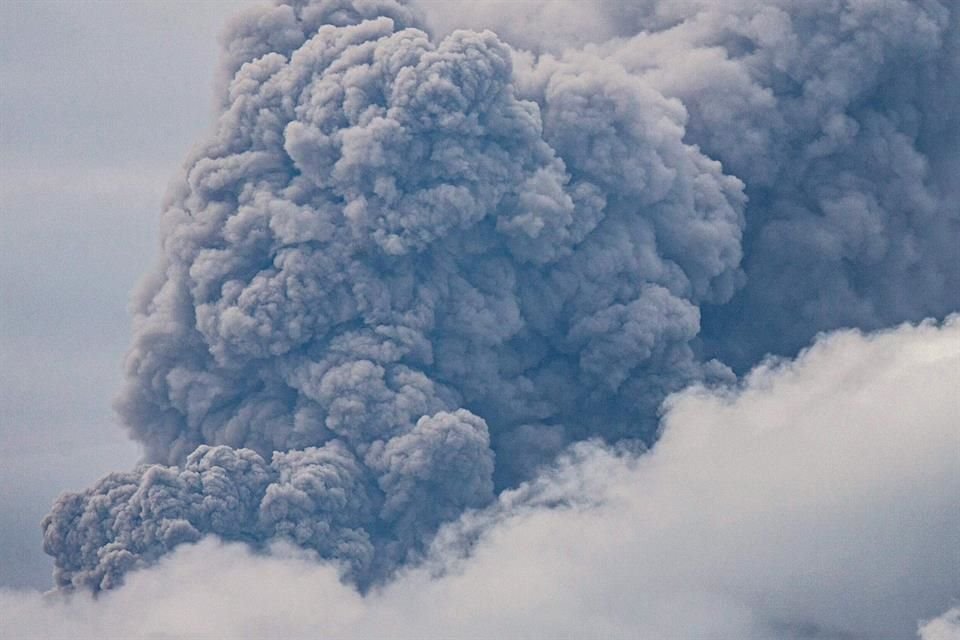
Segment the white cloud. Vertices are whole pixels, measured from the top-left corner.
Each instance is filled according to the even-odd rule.
[[[921,640],[956,640],[960,639],[960,607],[956,607],[948,611],[938,618],[928,621],[921,626],[919,633]]]
[[[436,552],[447,575],[433,578],[426,569],[411,571],[381,591],[364,597],[338,583],[335,570],[288,550],[256,557],[242,547],[209,541],[183,548],[154,568],[130,575],[127,586],[96,599],[43,600],[33,592],[0,593],[0,636],[57,638],[308,637],[365,638],[375,637],[814,638],[914,638],[919,623],[943,612],[960,596],[960,511],[955,506],[960,490],[960,397],[956,392],[960,358],[960,317],[954,316],[939,327],[931,323],[865,336],[850,331],[827,336],[793,362],[769,363],[755,370],[739,392],[690,390],[670,399],[663,423],[663,437],[650,454],[636,457],[589,446],[557,470],[483,514],[474,514],[441,537],[448,540],[480,523],[487,529],[469,558],[457,561],[449,545]],[[958,614],[956,609],[922,625],[922,640],[956,639]],[[539,495],[542,503],[567,497],[570,506],[550,509],[522,496]]]

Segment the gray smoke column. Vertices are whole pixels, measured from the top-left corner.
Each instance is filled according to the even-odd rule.
[[[960,306],[957,107],[959,33],[957,5],[938,2],[600,2],[589,5],[596,19],[567,49],[517,29],[516,15],[468,12],[471,21],[506,33],[444,29],[416,9],[387,0],[321,1],[263,8],[240,17],[226,36],[220,117],[215,132],[190,158],[163,214],[162,261],[137,295],[134,342],[118,411],[147,454],[144,467],[107,477],[89,491],[62,496],[43,524],[45,548],[55,559],[58,586],[106,589],[175,546],[211,534],[260,546],[287,539],[340,563],[346,578],[364,589],[420,557],[438,527],[532,475],[571,443],[597,437],[629,447],[654,439],[657,409],[664,396],[692,382],[732,382],[734,373],[713,354],[740,368],[769,351],[789,352],[819,330],[845,324],[874,327]]]
[[[229,81],[216,134],[192,157],[164,215],[163,261],[137,299],[136,335],[119,412],[154,464],[109,477],[87,492],[63,497],[44,523],[46,549],[57,559],[57,585],[108,588],[125,572],[206,533],[260,544],[282,536],[344,563],[347,576],[364,587],[417,556],[439,524],[493,500],[495,486],[510,486],[571,441],[598,434],[611,439],[650,437],[655,408],[665,394],[695,380],[729,377],[723,365],[699,362],[690,344],[699,332],[699,303],[729,299],[738,275],[744,185],[684,140],[685,109],[621,70],[562,64],[529,96],[517,92],[511,49],[490,32],[458,31],[435,43],[408,10],[391,3],[280,5],[242,18],[226,40]]]
[[[669,0],[631,4],[608,2],[603,6],[638,36],[608,45],[603,55],[684,104],[689,115],[686,138],[746,183],[749,202],[744,242],[746,285],[729,304],[704,307],[703,327],[710,353],[743,370],[768,352],[793,354],[818,332],[848,326],[873,329],[945,314],[960,308],[960,62],[960,4],[956,0],[776,1],[737,0],[680,2]]]

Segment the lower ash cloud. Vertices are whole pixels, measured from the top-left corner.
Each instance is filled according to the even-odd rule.
[[[220,116],[213,134],[189,159],[164,208],[161,260],[135,299],[134,342],[117,411],[146,454],[144,467],[108,476],[89,491],[61,496],[43,525],[45,550],[55,558],[57,586],[102,590],[121,584],[124,574],[208,533],[260,547],[285,539],[338,562],[347,580],[365,590],[420,559],[438,528],[529,479],[574,443],[594,438],[636,450],[654,442],[663,398],[691,384],[724,385],[765,353],[794,351],[817,331],[843,325],[880,326],[960,307],[960,205],[949,168],[958,166],[956,84],[959,11],[943,2],[703,2],[596,3],[599,29],[561,50],[506,25],[510,44],[492,32],[441,29],[429,9],[387,0],[280,3],[239,16],[225,37]],[[503,22],[478,12],[476,28]]]
[[[149,464],[129,473],[110,474],[86,493],[66,496],[57,504],[57,511],[44,521],[46,551],[69,549],[74,554],[60,557],[56,573],[57,585],[94,585],[99,588],[116,587],[127,570],[155,560],[181,543],[197,541],[207,533],[229,540],[255,541],[282,537],[342,563],[347,576],[358,581],[383,574],[384,568],[405,561],[412,550],[420,549],[441,521],[454,518],[465,508],[482,506],[493,495],[490,479],[493,462],[485,425],[467,412],[422,417],[408,434],[370,452],[365,465],[336,439],[323,447],[275,453],[270,464],[253,450],[203,445],[190,454],[182,468]],[[430,476],[456,476],[459,481],[442,486],[429,482]]]

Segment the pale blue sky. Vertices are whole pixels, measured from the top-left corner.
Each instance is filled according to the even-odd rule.
[[[212,116],[212,82],[217,56],[217,35],[226,19],[246,2],[0,2],[0,351],[0,585],[49,587],[52,562],[42,553],[39,522],[60,490],[79,490],[110,470],[130,468],[138,454],[116,423],[110,404],[120,385],[120,372],[131,329],[127,306],[131,289],[152,261],[158,241],[158,216],[164,188],[191,146],[202,135]]]

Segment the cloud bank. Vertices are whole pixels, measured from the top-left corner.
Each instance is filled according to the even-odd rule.
[[[442,529],[424,565],[363,596],[339,581],[338,571],[290,547],[265,555],[210,539],[182,547],[154,567],[130,574],[124,587],[92,598],[81,591],[71,596],[0,594],[0,636],[20,637],[183,638],[206,634],[221,637],[389,637],[784,638],[912,638],[940,640],[957,638],[957,611],[947,611],[960,591],[960,511],[955,508],[960,489],[960,399],[954,389],[960,361],[960,317],[952,316],[941,326],[930,322],[869,335],[848,331],[825,336],[795,361],[771,361],[754,369],[737,390],[689,389],[668,399],[659,442],[645,455],[592,442],[578,445],[551,470]]]
[[[654,573],[678,572],[678,602],[703,592],[703,621],[729,605],[742,607],[744,633],[835,634],[847,627],[818,598],[840,584],[852,589],[896,576],[909,582],[947,565],[922,553],[905,569],[893,542],[940,540],[956,523],[921,501],[901,514],[919,525],[866,535],[841,514],[828,521],[832,496],[863,499],[870,514],[886,514],[869,488],[894,492],[894,485],[821,484],[797,493],[822,459],[847,469],[823,444],[803,442],[804,415],[819,425],[820,395],[776,395],[775,411],[751,394],[765,381],[791,380],[789,372],[756,370],[742,395],[726,408],[723,391],[674,393],[688,387],[725,389],[767,353],[793,354],[818,332],[848,325],[871,330],[960,308],[960,194],[957,190],[960,10],[945,2],[859,1],[561,3],[542,29],[518,31],[523,4],[477,6],[450,23],[449,9],[385,0],[278,3],[240,16],[224,37],[218,126],[188,160],[163,212],[162,258],[137,295],[134,339],[117,408],[132,436],[146,448],[145,465],[59,499],[43,524],[45,550],[55,558],[57,587],[101,590],[119,586],[125,575],[209,534],[262,549],[288,542],[336,563],[342,577],[365,592],[418,562],[432,568],[470,541],[534,534],[516,523],[564,518],[607,541],[616,522],[634,548],[658,548],[660,531],[645,522],[662,517],[712,529],[722,558],[737,557],[730,584],[719,585],[706,537],[693,538],[671,566],[637,554],[633,565],[654,567],[632,587],[641,594]],[[957,587],[947,578],[915,589],[880,618],[914,622],[939,613],[919,606]],[[766,436],[741,426],[798,419],[786,451],[765,452],[778,467],[751,458]],[[708,405],[728,426],[730,441],[671,443],[695,427],[672,428],[672,421],[710,424]],[[770,495],[716,483],[733,459],[759,488],[781,488]],[[882,548],[891,554],[880,574],[836,569]],[[857,406],[850,420],[883,419],[902,431],[907,416]],[[911,430],[943,429],[945,417],[914,407]],[[825,590],[779,554],[786,550],[815,562],[809,573],[833,585]],[[677,446],[696,463],[651,472]],[[757,548],[778,541],[771,558],[750,561],[740,539]],[[933,492],[880,445],[883,461]],[[956,321],[941,333],[930,327],[912,330],[949,344]],[[575,486],[581,478],[623,477],[623,491],[613,482]],[[605,510],[615,495],[635,521]],[[549,25],[577,24],[579,15],[592,16],[576,34]],[[726,515],[702,509],[711,490]],[[809,388],[832,394],[827,371]],[[949,434],[937,431],[942,456],[950,458]],[[751,523],[734,537],[731,512]],[[827,556],[804,544],[823,535]],[[410,588],[426,574],[413,572],[398,579]],[[633,453],[655,442],[657,453],[635,460]],[[849,534],[848,547],[817,526]],[[652,600],[669,602],[668,578]],[[955,478],[940,470],[936,480],[956,489]],[[782,595],[758,595],[778,579]],[[658,424],[658,409],[668,396],[667,418]],[[561,470],[537,475],[565,455]],[[592,554],[583,562],[619,564]]]

